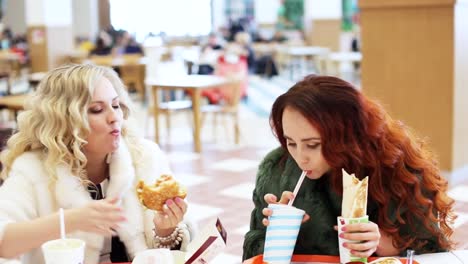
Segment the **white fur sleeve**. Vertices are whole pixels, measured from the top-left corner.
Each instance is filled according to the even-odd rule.
[[[177,181],[177,175],[173,175],[170,168],[168,159],[165,153],[160,149],[158,145],[153,142],[145,140],[146,149],[149,156],[146,157],[145,162],[147,164],[141,164],[144,169],[139,172],[144,175],[146,183],[154,183],[161,174],[172,174]],[[197,231],[196,226],[191,219],[194,218],[190,214],[190,209],[184,217],[184,220],[178,225],[184,232],[184,238],[181,246],[181,250],[185,250],[187,245],[193,238]],[[153,243],[153,234],[152,230],[154,226],[153,222],[154,214],[151,210],[146,210],[145,215],[145,230],[148,246],[151,247]],[[188,208],[190,208],[190,203],[186,200],[188,204]],[[182,186],[185,183],[181,182]]]
[[[27,180],[27,178],[23,175],[12,171],[8,177],[0,188],[0,240],[2,240],[5,228],[6,225],[12,222],[16,222],[30,220],[36,217],[36,210],[35,206],[38,201],[35,201],[34,196],[33,184]]]

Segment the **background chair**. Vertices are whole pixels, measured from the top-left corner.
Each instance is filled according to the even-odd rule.
[[[142,101],[144,101],[146,97],[146,91],[144,82],[146,74],[146,67],[142,60],[142,56],[138,54],[139,55],[122,55],[121,59],[123,60],[121,65],[119,65],[119,73],[122,80],[124,84],[128,87],[133,87],[139,95]]]
[[[175,113],[184,112],[191,112],[192,108],[192,100],[171,100],[170,95],[167,91],[163,91],[163,101],[159,103],[159,108],[158,110],[159,116],[165,116],[165,122],[168,139],[170,139],[172,126],[171,123],[171,119]],[[148,113],[147,117],[152,116],[153,112],[155,106],[152,99],[148,101],[150,102],[148,109]],[[188,122],[193,129],[193,121],[191,117],[193,113],[187,113]],[[145,131],[148,131],[147,126],[150,122],[145,122]]]
[[[242,78],[238,78],[232,77],[230,83],[222,87],[218,88],[221,92],[222,98],[218,104],[211,104],[205,105],[201,107],[202,117],[201,119],[202,127],[207,114],[211,114],[213,117],[213,135],[216,135],[217,125],[217,120],[218,116],[227,116],[232,118],[234,133],[234,140],[235,144],[239,144],[240,138],[239,113],[239,106],[242,94],[242,90],[244,83]],[[225,123],[224,126],[227,130],[227,126]]]

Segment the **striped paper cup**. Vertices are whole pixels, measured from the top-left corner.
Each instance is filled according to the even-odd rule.
[[[268,207],[274,211],[269,218],[269,224],[267,228],[265,242],[263,258],[264,262],[273,263],[290,263],[295,246],[297,237],[305,211],[291,206],[280,204],[270,204]]]

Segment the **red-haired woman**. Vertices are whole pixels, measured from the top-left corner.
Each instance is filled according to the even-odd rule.
[[[455,217],[452,210],[453,200],[447,196],[447,182],[440,174],[433,156],[422,141],[410,133],[409,129],[400,122],[391,118],[378,103],[367,98],[350,84],[337,78],[311,75],[296,84],[274,102],[270,118],[271,128],[282,146],[267,155],[260,166],[253,195],[255,207],[251,215],[250,231],[245,235],[243,259],[263,253],[266,228],[271,210],[266,207],[271,203],[287,203],[293,196],[292,192],[302,171],[306,171],[307,175],[294,201],[295,206],[306,211],[293,254],[315,254],[338,255],[338,235],[335,228],[337,216],[341,216],[342,168],[361,179],[369,175],[368,214],[370,222],[366,224],[352,224],[345,226],[344,238],[364,242],[344,245],[353,254],[360,257],[402,255],[409,247],[419,253],[446,251],[452,249],[453,243],[450,239],[453,231],[450,225]]]

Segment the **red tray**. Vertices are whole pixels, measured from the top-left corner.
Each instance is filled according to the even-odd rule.
[[[292,260],[292,262],[317,262],[328,263],[339,264],[340,262],[339,256],[317,255],[293,255]],[[254,257],[243,262],[243,264],[264,264],[263,259],[263,255],[259,255]],[[401,264],[406,264],[406,258],[399,258],[399,260],[403,263]],[[374,260],[378,258],[379,257],[371,257],[367,259],[369,262]],[[413,264],[419,264],[417,261],[413,260]]]

